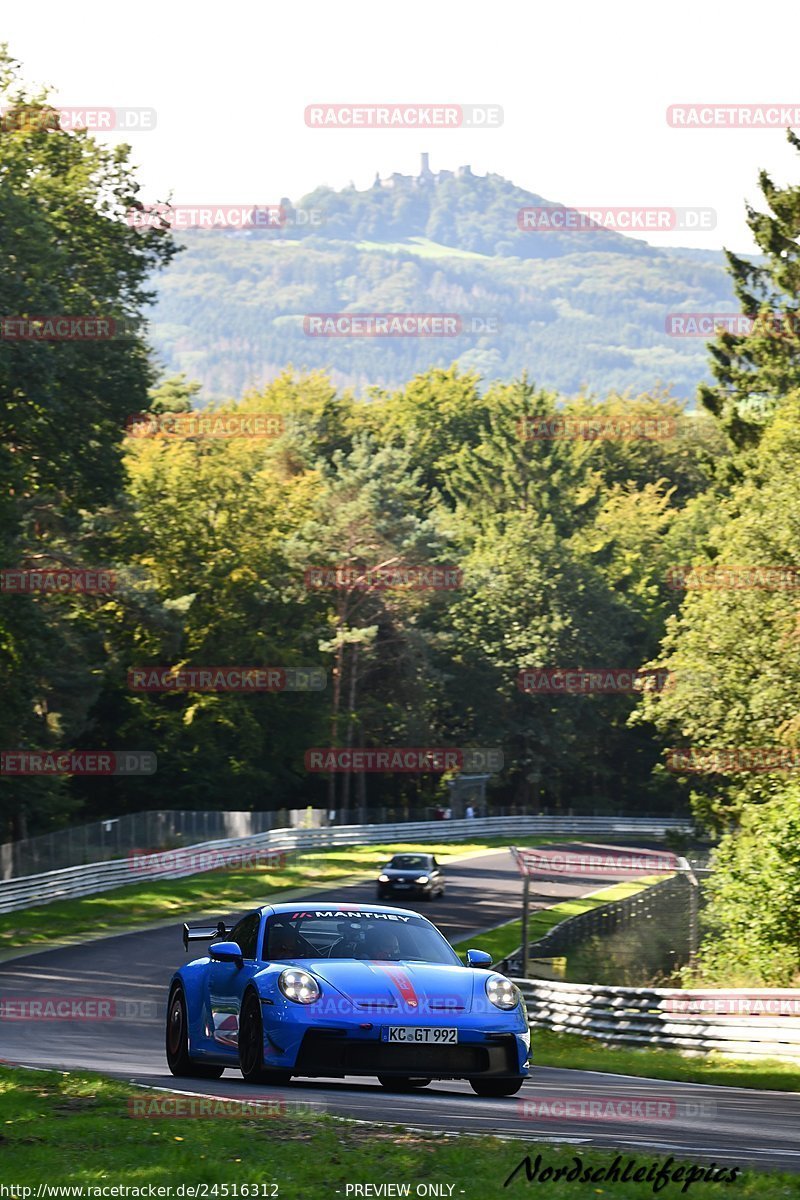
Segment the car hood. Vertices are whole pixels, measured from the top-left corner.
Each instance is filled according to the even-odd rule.
[[[434,868],[423,868],[413,869],[407,868],[403,869],[397,868],[384,868],[380,873],[392,879],[398,879],[412,881],[424,875],[430,876]]]
[[[348,999],[360,1010],[446,1015],[471,1011],[476,973],[470,969],[454,965],[413,962],[369,961],[354,959],[331,960],[321,959],[303,962],[304,967]]]

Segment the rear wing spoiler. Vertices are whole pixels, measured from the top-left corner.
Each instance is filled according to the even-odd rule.
[[[215,927],[205,926],[195,926],[190,928],[189,924],[183,923],[182,932],[184,948],[188,951],[190,941],[209,941],[217,939],[224,939],[231,931],[227,929],[223,921],[220,919]]]

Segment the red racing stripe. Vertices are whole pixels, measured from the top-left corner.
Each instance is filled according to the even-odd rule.
[[[383,971],[390,979],[393,984],[400,994],[401,998],[411,1007],[418,1007],[418,998],[412,982],[408,975],[401,968],[380,965],[379,969]]]

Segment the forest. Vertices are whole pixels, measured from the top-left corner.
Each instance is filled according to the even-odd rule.
[[[492,380],[458,363],[412,372],[401,387],[380,383],[357,395],[324,370],[283,369],[270,383],[212,403],[190,373],[165,376],[149,341],[146,311],[178,248],[168,227],[131,228],[124,215],[141,199],[127,147],[107,149],[87,134],[16,119],[0,142],[0,233],[4,314],[34,322],[48,313],[104,317],[120,324],[117,337],[56,340],[5,335],[0,341],[2,497],[0,501],[2,742],[6,754],[21,750],[155,752],[157,771],[130,777],[0,774],[0,841],[114,813],[155,808],[255,808],[416,804],[443,796],[442,773],[314,775],[304,767],[309,747],[500,747],[505,765],[490,783],[489,803],[560,812],[690,813],[721,839],[710,917],[720,931],[704,953],[707,977],[786,984],[797,977],[800,909],[800,787],[775,752],[798,748],[798,612],[794,572],[800,556],[800,253],[800,188],[761,177],[763,210],[748,214],[760,259],[726,258],[730,287],[742,312],[771,315],[748,333],[721,330],[707,348],[708,374],[695,409],[657,385],[638,393],[568,396],[530,370]],[[136,689],[130,673],[143,667],[171,672],[221,668],[279,669],[302,682],[292,690]],[[111,573],[108,588],[15,588],[15,572]],[[519,678],[530,672],[624,675],[626,686],[525,689]],[[18,113],[47,103],[28,94],[7,57],[0,64],[7,100]],[[175,419],[201,410],[215,417],[214,430]],[[772,752],[736,758],[731,749]]]

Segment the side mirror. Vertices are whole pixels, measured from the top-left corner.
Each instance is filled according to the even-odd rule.
[[[492,961],[492,956],[486,952],[476,949],[468,949],[466,956],[466,965],[473,968],[478,967],[491,967]]]
[[[209,950],[210,957],[214,960],[222,962],[234,962],[239,969],[243,968],[244,960],[240,946],[235,942],[217,942],[210,945]]]

